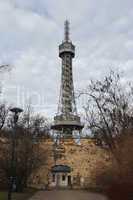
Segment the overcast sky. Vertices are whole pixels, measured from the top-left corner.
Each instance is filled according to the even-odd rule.
[[[58,45],[63,41],[64,27],[64,20],[69,19],[71,26],[71,39],[76,46],[76,56],[73,62],[74,78],[75,89],[77,90],[86,87],[90,79],[95,79],[101,77],[111,69],[119,69],[125,72],[125,79],[132,80],[133,74],[133,0],[0,0],[0,64],[10,64],[12,68],[11,72],[1,75],[3,88],[3,98],[10,104],[23,107],[29,102],[32,104],[35,110],[40,112],[49,117],[53,116],[57,109],[58,100],[60,85],[61,61],[58,55]]]

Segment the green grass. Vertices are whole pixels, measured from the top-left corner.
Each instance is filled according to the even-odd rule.
[[[6,193],[4,192],[0,192],[0,200],[6,200]]]
[[[23,193],[13,193],[12,197],[14,197],[11,199],[16,200],[28,200],[32,195],[33,197],[33,194],[37,191],[33,189],[29,189],[31,190],[27,190]],[[0,193],[0,200],[7,200],[7,192],[5,191],[1,192]]]

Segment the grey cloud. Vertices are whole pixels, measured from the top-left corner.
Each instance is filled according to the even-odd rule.
[[[25,91],[30,91],[31,98],[36,104],[37,99],[33,100],[33,94],[37,93],[44,98],[41,105],[35,109],[49,116],[53,116],[57,108],[60,84],[61,62],[58,56],[58,44],[62,41],[64,28],[63,23],[66,18],[70,19],[71,25],[71,37],[75,45],[76,43],[76,57],[73,64],[75,87],[77,90],[86,86],[91,78],[99,78],[111,68],[117,69],[118,67],[125,72],[125,79],[131,80],[133,71],[132,67],[133,63],[132,53],[133,45],[133,27],[132,23],[133,13],[132,9],[133,5],[133,0],[92,0],[84,0],[80,1],[74,0],[37,0],[0,0],[0,36],[1,40],[0,51],[0,63],[11,63],[13,67],[12,72],[4,78],[3,84],[5,89],[4,96],[10,103],[16,104],[17,98],[17,92],[13,91],[12,87],[21,87]],[[27,97],[24,101],[28,101]]]

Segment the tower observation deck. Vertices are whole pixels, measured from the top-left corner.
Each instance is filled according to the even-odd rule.
[[[75,98],[74,93],[73,77],[72,66],[72,60],[75,56],[75,47],[70,40],[69,35],[69,23],[66,19],[65,24],[65,31],[64,40],[60,46],[59,44],[59,56],[62,60],[61,80],[60,97],[59,99],[58,112],[54,118],[54,122],[52,126],[50,127],[54,130],[60,131],[65,135],[72,135],[72,132],[75,130],[80,130],[84,127],[83,126],[81,123],[80,118],[77,113]]]

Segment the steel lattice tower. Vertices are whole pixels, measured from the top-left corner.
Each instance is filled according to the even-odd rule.
[[[58,112],[56,116],[54,118],[54,124],[52,125],[52,129],[59,131],[65,135],[72,135],[73,130],[80,130],[84,127],[83,126],[81,123],[79,115],[78,117],[76,106],[74,92],[73,78],[72,67],[72,60],[75,56],[75,47],[72,43],[69,38],[69,23],[66,19],[65,24],[65,31],[64,40],[60,46],[59,44],[59,56],[62,60],[61,85],[59,103],[58,108]]]

